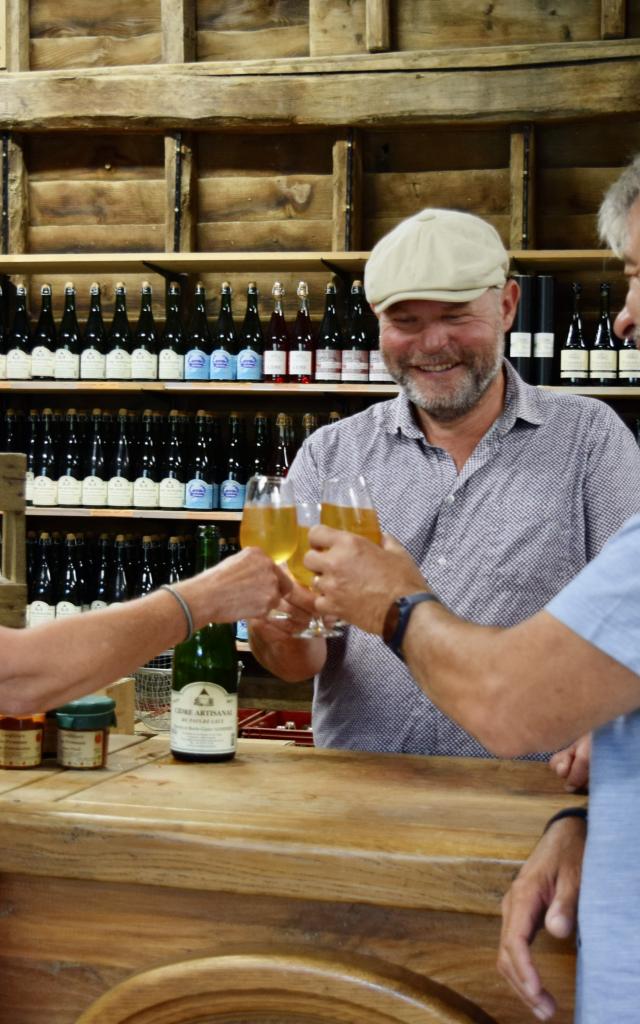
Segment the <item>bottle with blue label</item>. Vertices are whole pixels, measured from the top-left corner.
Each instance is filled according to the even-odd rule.
[[[235,380],[237,373],[238,340],[232,312],[232,292],[231,285],[225,281],[221,286],[220,309],[218,319],[214,330],[210,363],[210,380]]]
[[[258,290],[255,282],[249,282],[247,293],[247,308],[240,336],[239,349],[237,360],[237,380],[242,381],[261,381],[263,377],[263,353],[264,349],[263,334],[258,311]]]
[[[185,363],[185,380],[209,380],[210,359],[212,344],[206,313],[206,298],[204,286],[199,282],[196,287],[195,294],[194,310],[187,336]]]
[[[215,486],[216,494],[214,495],[213,469],[209,456],[209,449],[207,433],[207,416],[205,410],[198,410],[196,416],[195,437],[191,452],[186,464],[186,483],[184,508],[194,510],[210,510],[217,507],[218,503],[217,484]]]
[[[227,453],[220,486],[220,508],[225,511],[243,510],[244,505],[247,477],[247,464],[242,420],[237,413],[231,413],[229,419],[229,429]]]

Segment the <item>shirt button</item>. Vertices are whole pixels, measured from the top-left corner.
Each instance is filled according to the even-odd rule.
[[[442,567],[444,567],[447,563],[447,559],[443,556],[439,556],[437,560],[437,564]]]
[[[454,494],[450,494],[446,496],[445,500],[448,505],[452,505],[454,503],[455,499],[455,495]]]

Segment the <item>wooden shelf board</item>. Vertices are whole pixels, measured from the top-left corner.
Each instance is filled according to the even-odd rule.
[[[398,385],[391,383],[352,383],[318,383],[303,385],[294,383],[276,384],[265,382],[187,382],[95,381],[11,381],[1,380],[0,392],[25,393],[145,393],[150,392],[172,394],[289,394],[326,394],[394,395],[398,393]]]
[[[600,386],[572,387],[556,385],[542,385],[540,389],[556,392],[586,396],[603,398],[626,399],[640,398],[640,388],[636,387],[608,387]]]
[[[156,509],[121,509],[49,506],[45,507],[27,506],[26,511],[26,516],[40,516],[68,518],[106,518],[129,519],[182,520],[239,522],[242,515],[240,511],[200,511]]]

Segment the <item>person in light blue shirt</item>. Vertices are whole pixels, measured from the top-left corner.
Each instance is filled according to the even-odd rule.
[[[314,574],[315,611],[323,615],[334,615],[382,638],[406,664],[417,685],[432,701],[494,753],[505,758],[562,746],[595,729],[590,781],[589,823],[578,915],[580,934],[576,1012],[577,1024],[636,1024],[640,1017],[640,585],[640,516],[634,516],[608,543],[600,554],[535,616],[509,628],[489,627],[458,619],[441,604],[409,554],[390,536],[379,547],[361,537],[319,525],[310,532],[311,549],[304,562]],[[579,864],[570,879],[554,838],[550,849],[541,845],[531,883],[508,899],[498,966],[539,1020],[551,1019],[556,1008],[552,995],[544,989],[528,949],[546,909],[545,925],[554,934],[565,934],[571,922],[571,891],[579,877]],[[600,210],[600,234],[623,260],[629,283],[625,306],[616,319],[615,333],[640,345],[640,155],[609,190]],[[547,835],[557,837],[568,820],[553,825]],[[561,876],[570,898],[559,897]]]

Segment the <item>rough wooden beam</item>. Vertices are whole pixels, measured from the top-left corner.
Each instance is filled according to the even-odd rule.
[[[534,172],[535,164],[534,131],[530,125],[525,128],[515,130],[511,132],[510,166],[511,209],[509,247],[513,249],[525,249],[534,247],[534,217],[535,203],[534,188],[535,176]]]
[[[22,254],[27,252],[27,235],[29,220],[29,202],[28,179],[22,139],[18,136],[14,136],[9,139],[9,191],[8,248],[9,254]]]
[[[196,47],[196,0],[161,0],[162,44],[162,58],[165,63],[174,64],[194,62],[197,58]]]
[[[29,12],[30,0],[5,0],[6,4],[6,64],[8,71],[16,72],[28,70],[30,66],[29,47],[30,40],[29,19]]]
[[[637,97],[640,92],[640,62],[637,57],[576,64],[461,71],[394,72],[374,74],[215,76],[215,88],[211,76],[197,65],[144,68],[117,68],[79,73],[39,72],[16,75],[0,74],[0,126],[22,131],[61,130],[119,131],[126,122],[128,132],[243,128],[259,122],[263,127],[326,126],[328,117],[335,126],[377,127],[432,123],[459,124],[575,120],[610,116],[611,112],[637,115]]]
[[[362,208],[362,157],[359,137],[354,131],[337,140],[333,147],[333,202],[332,225],[332,251],[346,251],[360,248],[361,242]]]
[[[601,0],[602,4],[601,9],[601,39],[609,39],[624,38],[626,33],[626,4],[625,0]]]
[[[366,0],[366,48],[369,53],[389,51],[391,43],[390,9],[389,0]]]
[[[188,133],[174,133],[165,139],[166,218],[165,223],[165,248],[167,252],[178,251],[192,252],[196,249],[197,216],[197,185],[196,164],[193,148],[193,141]],[[180,164],[180,174],[176,174]],[[179,231],[176,238],[176,226]]]
[[[6,69],[7,63],[6,30],[7,27],[6,22],[7,9],[6,8],[6,0],[0,0],[0,68]]]
[[[341,54],[353,54],[365,50],[366,0],[326,0],[309,0],[309,53],[311,57],[331,56]]]

